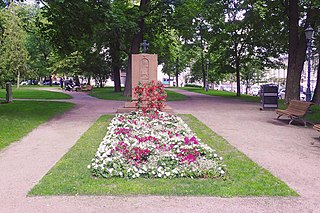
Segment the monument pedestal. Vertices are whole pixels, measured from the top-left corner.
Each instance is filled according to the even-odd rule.
[[[124,107],[120,108],[117,109],[117,113],[130,113],[132,111],[136,111],[136,105],[137,101],[133,101],[129,102],[125,102],[125,103]],[[167,105],[166,105],[164,109],[161,110],[168,113],[173,113],[173,111],[172,107],[171,107]]]
[[[144,53],[140,54],[133,54],[131,59],[132,77],[132,88],[136,87],[137,86],[139,82],[144,83],[154,81],[152,80],[157,81],[157,69],[158,65],[157,56],[156,54],[149,54]],[[134,93],[133,95],[132,93],[132,101],[130,102],[126,102],[124,107],[118,109],[116,113],[128,113],[136,110],[136,105],[137,101],[134,101],[138,99],[137,98]],[[171,107],[167,106],[162,110],[162,111],[170,113],[173,113],[173,109]]]

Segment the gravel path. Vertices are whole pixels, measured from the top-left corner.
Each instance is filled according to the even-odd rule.
[[[311,129],[297,124],[288,126],[288,121],[277,120],[274,111],[259,111],[259,105],[235,100],[208,96],[180,90],[176,90],[190,97],[186,101],[170,102],[169,105],[178,113],[189,113],[195,116],[253,160],[287,183],[291,187],[299,193],[301,197],[240,197],[230,198],[208,197],[178,197],[156,196],[63,196],[41,197],[28,197],[27,193],[66,152],[73,146],[80,137],[94,122],[97,118],[104,114],[115,113],[117,108],[124,104],[120,101],[104,101],[88,96],[84,93],[69,93],[75,98],[67,101],[76,103],[76,107],[63,115],[59,116],[40,126],[21,140],[11,145],[0,153],[0,212],[123,212],[265,212],[320,212],[320,148],[319,133]]]

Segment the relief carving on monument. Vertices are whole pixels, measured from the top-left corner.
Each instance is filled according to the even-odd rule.
[[[149,60],[145,58],[144,58],[142,59],[141,59],[139,64],[140,78],[141,82],[144,82],[149,80],[150,79],[149,76]]]

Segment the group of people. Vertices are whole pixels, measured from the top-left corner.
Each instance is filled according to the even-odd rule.
[[[61,89],[63,89],[67,91],[77,91],[78,88],[80,88],[80,84],[76,82],[74,82],[71,78],[64,80],[61,76],[60,81],[60,85]]]

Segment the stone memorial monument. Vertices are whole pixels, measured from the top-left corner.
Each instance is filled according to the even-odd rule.
[[[132,54],[131,58],[132,76],[132,88],[133,88],[138,85],[139,82],[144,83],[152,81],[152,80],[157,81],[157,70],[158,64],[157,55],[155,54],[147,54],[147,47],[150,45],[148,44],[145,39],[141,45],[143,48],[143,53],[139,54]],[[132,94],[132,98],[131,102],[126,102],[124,107],[118,109],[117,112],[120,113],[125,113],[130,112],[135,110],[135,107],[137,98],[133,92]]]

